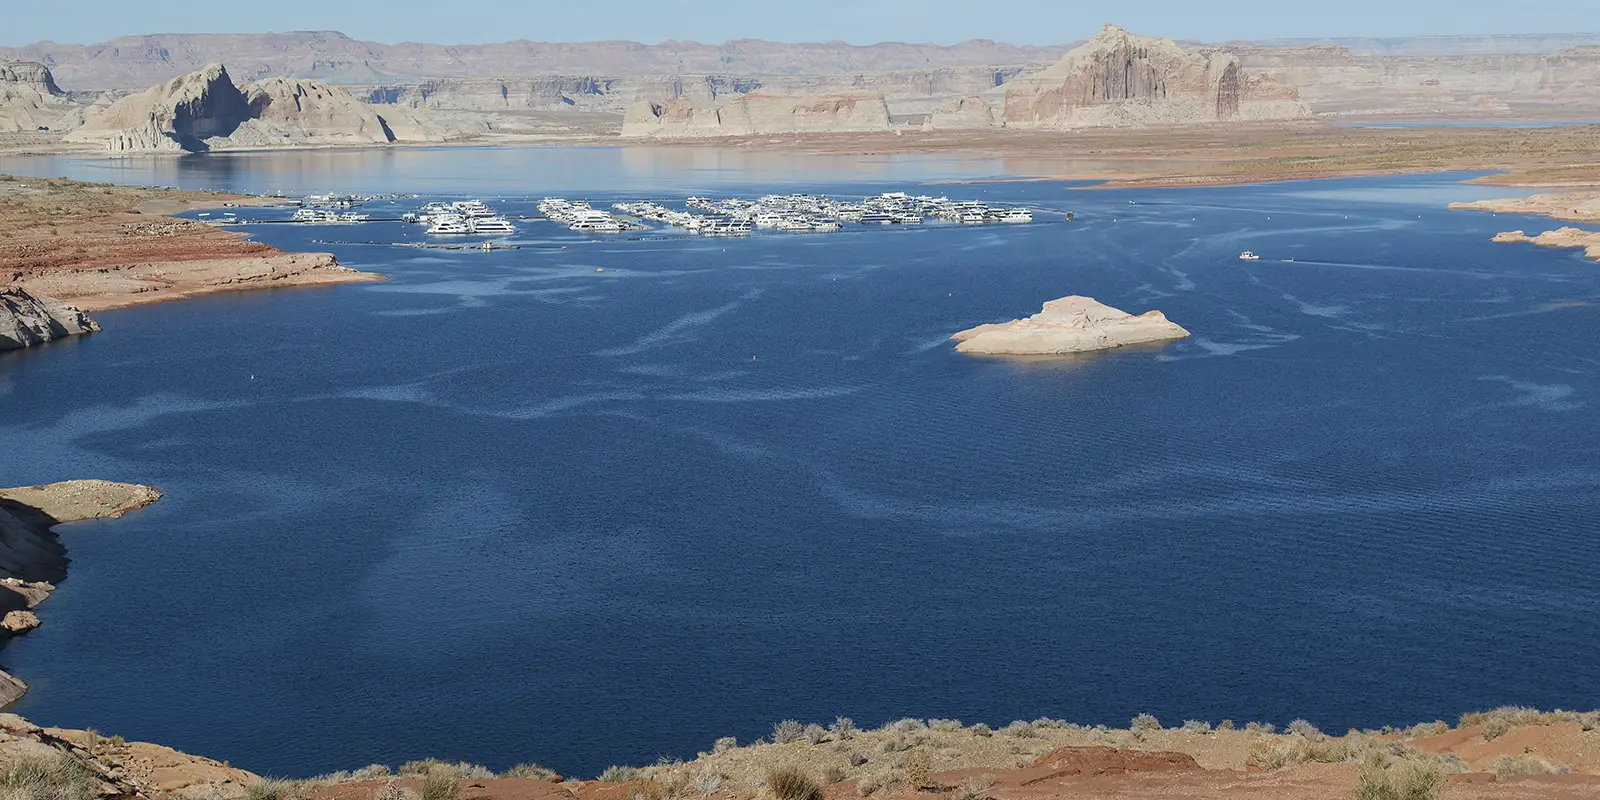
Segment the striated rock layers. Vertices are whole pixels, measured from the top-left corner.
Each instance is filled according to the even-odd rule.
[[[20,288],[0,289],[0,351],[22,348],[66,337],[98,331],[99,325],[76,308],[46,297],[34,295]]]
[[[396,141],[438,141],[449,134],[423,125],[410,111],[397,112],[397,126],[343,89],[313,80],[273,78],[237,88],[223,65],[217,63],[121,100],[89,116],[82,127],[67,136],[68,141],[102,144],[109,152],[182,151],[190,152],[237,147],[312,144],[385,144]]]
[[[42,64],[16,61],[0,61],[0,133],[18,133],[65,130],[80,124],[84,114],[84,106],[70,99],[57,86],[49,69]]]
[[[719,107],[702,106],[684,98],[658,103],[639,103],[630,108],[624,120],[622,136],[626,138],[685,138],[800,133],[870,132],[890,130],[890,115],[884,96],[878,92],[842,92],[817,95],[790,95],[764,91],[757,91],[742,95]]]
[[[1006,85],[1002,119],[1007,127],[1059,129],[1099,126],[1124,127],[1159,125],[1306,119],[1312,115],[1294,88],[1269,79],[1244,73],[1237,58],[1225,52],[1189,53],[1170,40],[1135,35],[1109,24],[1093,40],[1069,52],[1061,61],[1042,71],[1020,76]]]
[[[1025,319],[979,326],[953,335],[958,352],[979,355],[1060,355],[1104,350],[1129,345],[1182,339],[1190,335],[1187,330],[1171,322],[1158,310],[1135,316],[1083,296],[1069,296],[1045,303],[1041,313]]]

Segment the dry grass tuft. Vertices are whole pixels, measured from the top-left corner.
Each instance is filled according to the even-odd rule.
[[[429,771],[424,777],[421,788],[421,800],[460,800],[460,774],[453,769],[445,768],[438,768]]]
[[[508,778],[529,779],[554,782],[560,780],[561,776],[555,771],[535,763],[526,763],[516,765],[503,773],[502,777]]]
[[[820,785],[799,769],[792,767],[777,767],[767,771],[766,782],[777,800],[824,800],[824,794]]]
[[[4,800],[94,800],[100,796],[97,780],[87,767],[62,754],[36,755],[18,755],[0,771],[0,797]]]
[[[246,796],[247,800],[305,800],[310,796],[308,784],[296,781],[271,779],[264,779],[247,789]]]
[[[1531,754],[1520,757],[1502,756],[1490,763],[1489,771],[1495,774],[1497,780],[1504,780],[1510,777],[1522,775],[1539,775],[1568,774],[1572,771],[1569,766],[1556,764]]]

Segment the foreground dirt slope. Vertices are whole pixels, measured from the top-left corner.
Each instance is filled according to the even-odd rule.
[[[261,198],[159,189],[91,184],[68,180],[30,179],[0,175],[0,287],[15,286],[92,311],[221,291],[381,280],[382,276],[341,267],[331,254],[290,254],[207,224],[163,216],[190,209],[265,203]]]

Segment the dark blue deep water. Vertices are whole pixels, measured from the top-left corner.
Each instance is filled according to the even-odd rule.
[[[104,334],[0,358],[0,486],[93,476],[159,485],[167,499],[125,520],[67,528],[73,574],[44,609],[45,626],[0,654],[34,688],[17,710],[38,721],[165,743],[266,773],[299,775],[432,755],[503,766],[534,759],[575,775],[707,749],[718,735],[754,738],[780,719],[948,717],[995,723],[1041,715],[1117,725],[1146,710],[1166,721],[1307,718],[1328,729],[1423,721],[1511,702],[1550,707],[1597,706],[1600,530],[1600,267],[1571,252],[1490,244],[1493,232],[1548,223],[1445,210],[1449,201],[1490,196],[1453,175],[1169,191],[1080,192],[1056,182],[918,188],[917,180],[1032,172],[1029,165],[938,159],[789,159],[712,151],[599,150],[279,154],[144,161],[2,161],[2,170],[258,190],[396,191],[500,197],[513,210],[546,193],[611,199],[807,189],[852,194],[902,189],[1077,209],[1075,224],[593,244],[548,224],[524,224],[520,251],[483,254],[335,244],[344,263],[390,274],[387,284],[225,295],[99,314]],[[1075,292],[1136,312],[1158,307],[1196,334],[1185,342],[1059,362],[959,357],[944,340],[954,330],[1035,312],[1043,301]],[[253,234],[289,249],[313,239],[416,237],[415,229],[380,224],[333,230],[258,225]]]

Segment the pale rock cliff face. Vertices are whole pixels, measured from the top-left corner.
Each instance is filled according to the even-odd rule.
[[[849,92],[799,96],[758,91],[743,95],[718,108],[700,106],[682,99],[658,103],[639,103],[630,109],[624,120],[622,136],[628,138],[686,138],[774,134],[888,131],[890,127],[889,109],[883,95],[875,92]]]
[[[393,114],[394,122],[341,88],[313,80],[274,78],[236,88],[223,64],[214,65],[121,100],[89,116],[82,127],[67,136],[68,141],[102,144],[109,152],[186,151],[307,144],[384,144],[397,141],[440,141],[487,127],[482,122],[455,127],[447,120],[428,121],[405,109]]]
[[[36,132],[42,129],[53,131],[69,129],[81,123],[85,106],[70,99],[57,86],[49,69],[42,64],[12,61],[0,61],[0,132]]]
[[[965,130],[991,128],[1000,124],[1000,115],[996,107],[978,96],[965,97],[954,103],[936,108],[931,114],[925,127],[934,130]]]
[[[1311,116],[1293,88],[1244,73],[1237,58],[1227,53],[1200,54],[1187,52],[1170,40],[1135,35],[1110,24],[1090,42],[1068,53],[1061,61],[1047,69],[1018,78],[1006,86],[1003,121],[1009,127],[1059,129],[1098,126],[1128,127],[1150,125],[1301,119]]]
[[[984,325],[955,334],[952,339],[958,342],[957,352],[979,355],[1062,355],[1110,349],[1130,345],[1182,339],[1190,335],[1187,330],[1171,322],[1158,310],[1135,316],[1082,296],[1069,296],[1045,303],[1040,313],[1028,318],[1010,322]]]
[[[46,297],[31,294],[19,288],[0,289],[0,351],[22,348],[66,337],[98,331],[99,326],[78,309]]]

